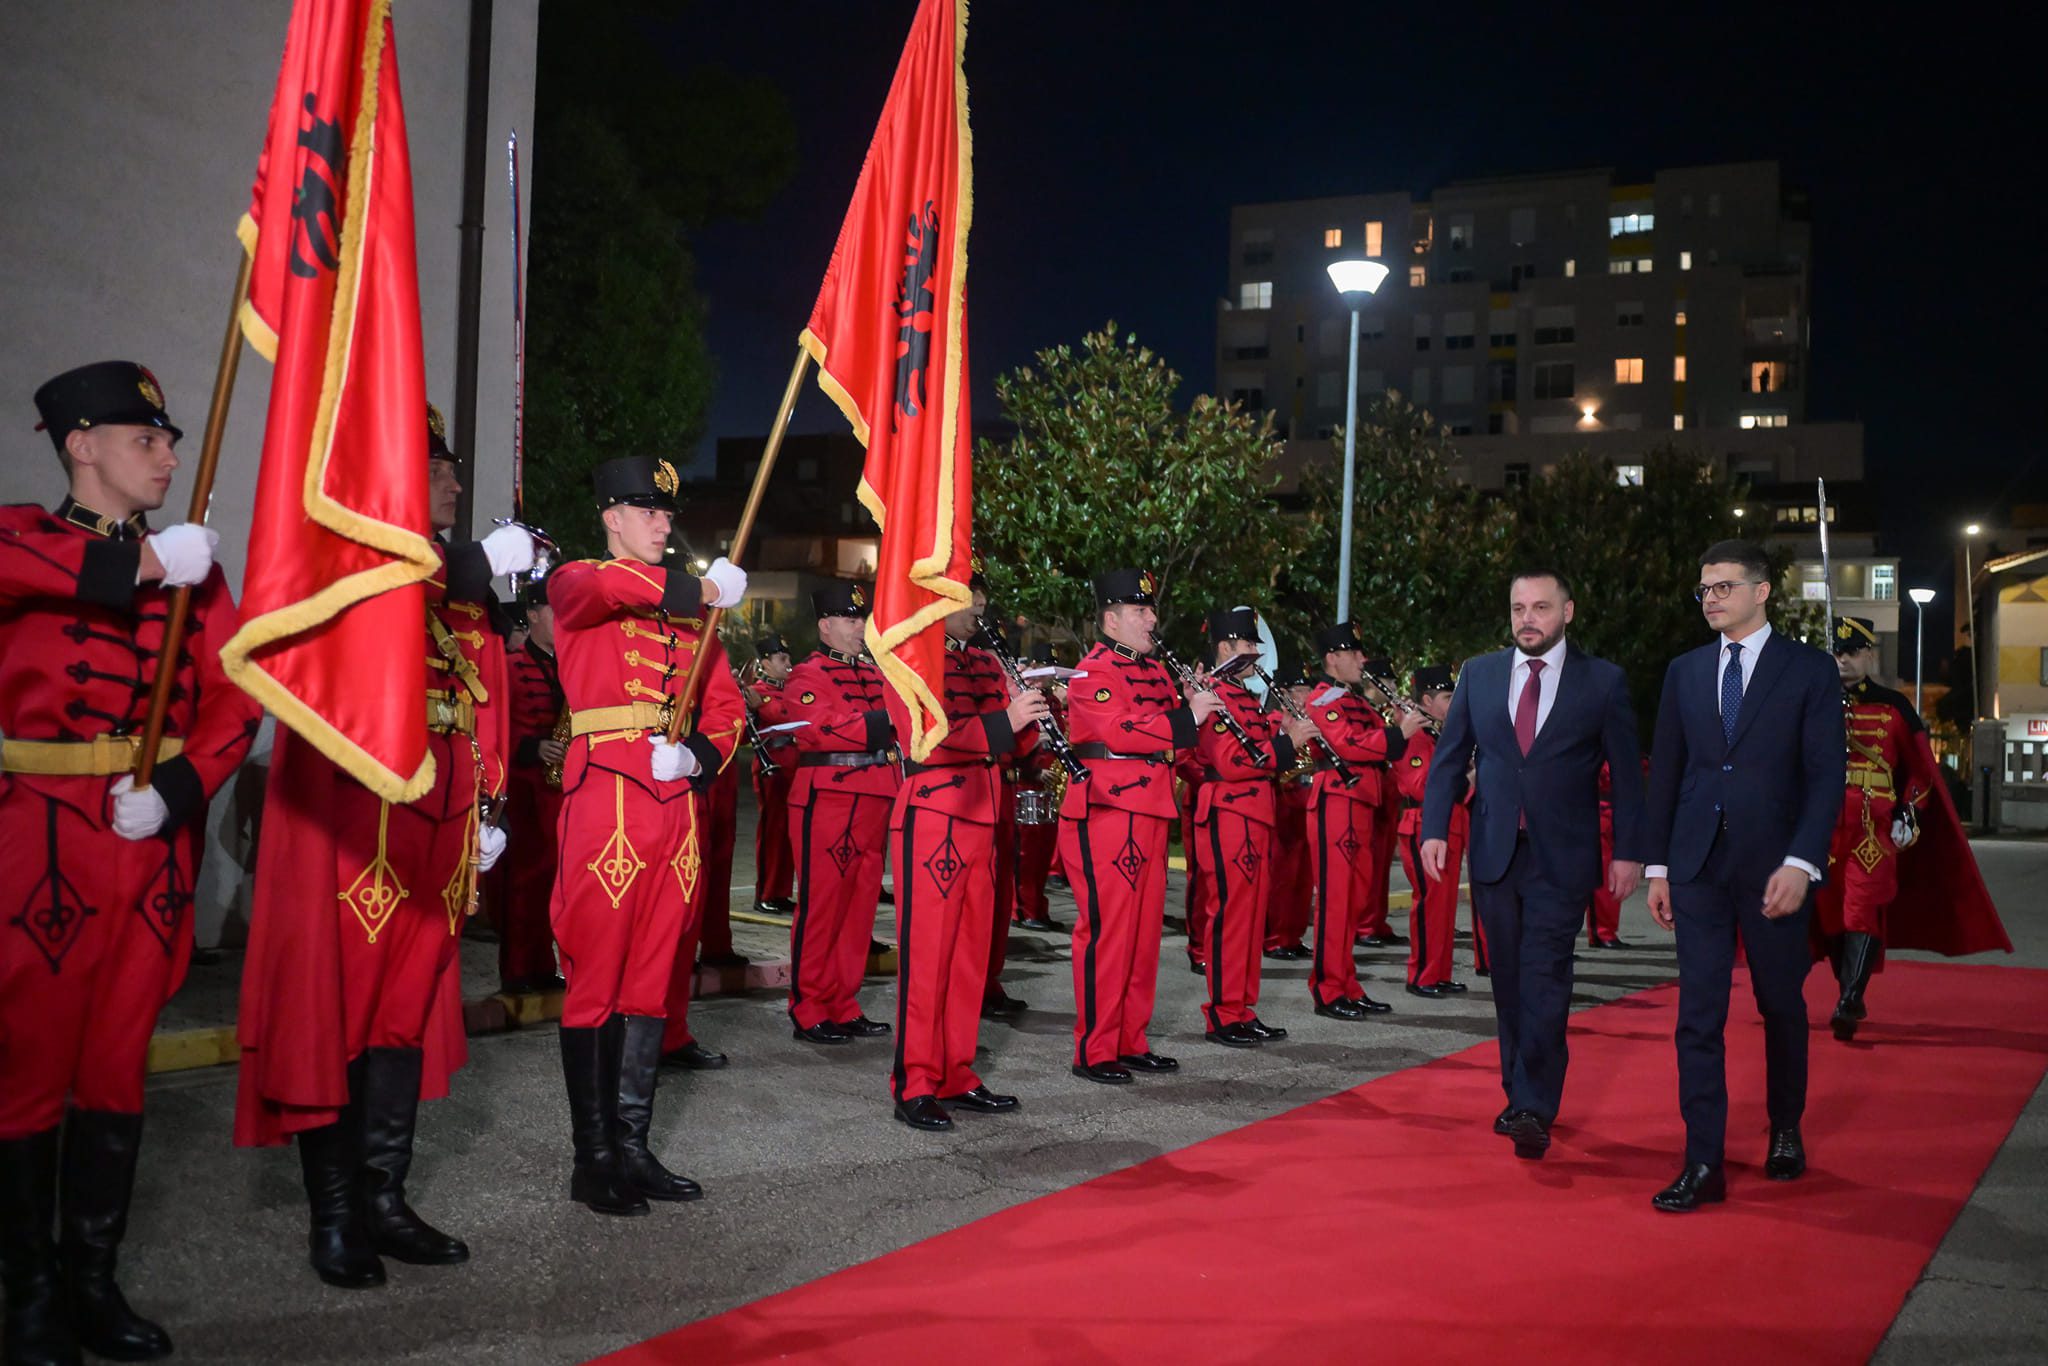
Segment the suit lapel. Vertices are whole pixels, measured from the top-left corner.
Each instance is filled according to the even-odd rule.
[[[1789,660],[1790,650],[1774,630],[1766,640],[1744,693],[1733,737],[1727,747],[1730,751],[1739,744],[1752,722],[1761,702],[1781,675]],[[1720,655],[1717,646],[1716,659]]]
[[[1568,645],[1559,669],[1557,688],[1551,712],[1538,730],[1528,757],[1533,759],[1558,734],[1563,732],[1568,711],[1574,707],[1583,690],[1576,685],[1585,682],[1586,657],[1574,647]]]

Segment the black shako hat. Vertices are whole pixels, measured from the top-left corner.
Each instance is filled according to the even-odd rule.
[[[754,645],[756,657],[765,658],[778,654],[789,654],[788,646],[778,633],[768,632],[756,638]]]
[[[34,402],[41,419],[35,429],[47,431],[60,455],[69,432],[102,425],[145,425],[169,432],[175,442],[184,434],[168,417],[162,388],[148,369],[130,361],[103,361],[71,369],[45,382],[34,394]]]
[[[1205,620],[1205,630],[1212,644],[1230,640],[1259,641],[1257,613],[1250,607],[1236,607],[1213,612]]]
[[[1395,673],[1392,660],[1385,656],[1369,655],[1364,661],[1364,671],[1369,677],[1390,678]]]
[[[440,410],[429,401],[426,407],[428,460],[442,460],[454,462],[457,458],[448,444],[446,421]]]
[[[675,467],[666,459],[648,456],[636,456],[611,460],[599,465],[593,472],[592,481],[599,511],[621,504],[673,513],[680,510],[676,498],[680,481]]]
[[[1424,665],[1413,670],[1412,689],[1416,695],[1440,691],[1453,691],[1455,686],[1451,667],[1447,665]]]
[[[867,588],[861,583],[850,581],[833,581],[812,592],[811,600],[815,616],[821,619],[835,616],[865,619],[870,613],[870,598]]]
[[[1835,619],[1833,634],[1833,651],[1837,654],[1848,654],[1878,646],[1879,640],[1876,624],[1872,619],[1853,616],[1840,616]]]
[[[530,580],[521,585],[518,596],[519,603],[528,608],[536,606],[548,606],[547,580],[543,578],[538,580]]]
[[[1053,666],[1057,663],[1051,641],[1042,641],[1031,648],[1028,661],[1032,666]]]
[[[1119,605],[1156,606],[1157,580],[1150,570],[1116,569],[1102,573],[1093,579],[1092,584],[1098,609]]]
[[[1363,651],[1354,624],[1346,622],[1326,627],[1317,632],[1314,639],[1318,652],[1324,654],[1340,651]]]

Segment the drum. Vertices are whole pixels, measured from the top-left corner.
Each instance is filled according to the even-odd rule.
[[[1016,822],[1020,825],[1043,825],[1052,823],[1056,817],[1049,794],[1041,790],[1020,788],[1014,793]]]

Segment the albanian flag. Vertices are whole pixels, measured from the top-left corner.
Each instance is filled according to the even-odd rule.
[[[965,305],[966,247],[971,210],[971,144],[962,60],[966,23],[965,0],[922,0],[801,343],[820,368],[819,384],[844,413],[867,452],[858,495],[882,531],[867,644],[901,706],[892,706],[912,759],[923,760],[945,735],[942,618],[970,602],[971,456]]]
[[[424,378],[409,159],[388,0],[296,0],[250,207],[237,232],[250,258],[250,291],[240,322],[246,338],[275,366],[258,478],[240,629],[221,651],[229,677],[335,764],[387,800],[410,801],[432,786],[433,764],[425,749],[424,581],[439,563],[429,543]]]

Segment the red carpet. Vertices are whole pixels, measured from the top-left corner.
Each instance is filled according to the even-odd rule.
[[[1657,988],[1575,1015],[1565,1116],[1547,1161],[1522,1164],[1487,1126],[1501,1103],[1494,1045],[1475,1047],[1018,1207],[609,1356],[631,1366],[792,1358],[837,1363],[924,1360],[1104,1362],[1517,1359],[1544,1362],[1864,1362],[2048,1068],[2048,972],[1984,966],[1897,964],[1875,980],[1867,1039],[1847,1048],[1816,1030],[1806,1135],[1813,1171],[1794,1184],[1763,1179],[1762,1033],[1741,982],[1730,1030],[1730,1203],[1687,1217],[1654,1212],[1647,1197],[1674,1174],[1681,1145],[1671,1044],[1676,988]],[[1832,1007],[1832,983],[1816,971],[1810,995],[1817,1021]]]

